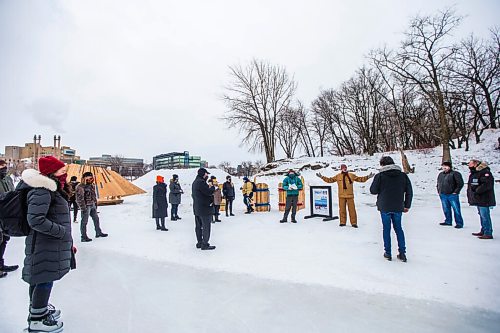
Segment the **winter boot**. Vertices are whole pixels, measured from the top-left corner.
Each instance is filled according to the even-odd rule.
[[[57,321],[49,314],[44,317],[36,320],[32,319],[29,321],[28,332],[41,333],[49,332],[54,333],[58,333],[63,331],[63,323]]]
[[[182,218],[177,215],[178,216],[175,216],[176,221],[177,220],[181,220]]]
[[[493,239],[493,236],[491,235],[482,235],[477,238],[481,239]]]
[[[278,222],[282,223],[287,223],[287,220],[285,219],[283,219]]]
[[[86,236],[81,238],[81,242],[90,242],[93,240],[91,239]]]
[[[397,258],[403,262],[407,262],[407,258],[405,254],[406,253],[402,253],[400,252],[397,256]]]
[[[197,243],[196,246],[197,249],[201,249],[202,248],[202,244],[201,243]]]
[[[341,227],[345,227],[346,225],[347,224],[342,224],[342,223],[338,225]]]
[[[230,216],[236,216],[232,213],[230,213]]]
[[[168,231],[168,229],[166,227],[162,226],[160,230],[163,231]]]
[[[96,238],[103,237],[108,237],[108,234],[101,232],[97,234],[96,233]]]
[[[481,232],[476,233],[472,233],[473,236],[483,236],[484,235],[483,232],[479,231]]]
[[[294,218],[293,220],[292,218],[291,223],[297,223],[297,222]]]
[[[355,224],[351,226],[354,228],[358,228],[358,226],[359,225]]]
[[[443,222],[441,223],[439,223],[439,225],[444,226],[451,226],[452,225],[450,222],[450,224]]]
[[[201,250],[213,250],[217,247],[212,245],[206,244],[208,245],[203,245],[201,248]]]
[[[172,216],[171,219],[171,221],[176,221],[177,220],[176,217]]]
[[[383,256],[385,256],[383,257],[389,261],[392,261],[392,256],[389,254],[385,252]]]

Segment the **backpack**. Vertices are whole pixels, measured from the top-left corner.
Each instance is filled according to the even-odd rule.
[[[16,190],[7,192],[0,200],[0,230],[7,235],[15,237],[23,237],[28,235],[31,229],[27,220],[27,199],[28,193],[31,189]],[[51,204],[55,196],[53,192],[50,192],[51,198]]]
[[[257,188],[255,183],[253,182],[251,182],[252,186],[252,192],[257,192]]]

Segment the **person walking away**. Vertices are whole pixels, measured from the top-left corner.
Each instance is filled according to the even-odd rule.
[[[246,210],[245,214],[249,214],[253,212],[254,210],[252,207],[252,202],[251,202],[253,194],[253,186],[249,179],[245,176],[243,179],[244,183],[241,189],[243,196],[243,201],[246,207],[247,207],[247,212]]]
[[[167,187],[164,181],[164,177],[158,175],[156,178],[156,184],[153,188],[153,218],[155,218],[156,224],[156,230],[167,231],[169,230],[165,226],[165,218],[168,217]]]
[[[63,162],[52,156],[41,157],[38,162],[39,170],[27,169],[22,174],[22,179],[17,188],[28,191],[27,196],[27,221],[31,229],[25,240],[25,253],[24,266],[22,272],[22,279],[29,284],[29,296],[30,302],[28,322],[28,332],[62,332],[64,323],[60,320],[61,312],[48,302],[55,282],[63,278],[73,266],[72,264],[76,250],[73,246],[71,231],[71,218],[67,200],[69,195],[65,190],[66,176],[66,167]]]
[[[470,171],[468,182],[467,195],[469,204],[472,206],[476,206],[480,217],[481,228],[480,232],[473,233],[474,236],[478,236],[479,239],[493,239],[493,231],[490,211],[496,204],[494,189],[494,178],[486,162],[473,159],[468,164]]]
[[[72,176],[70,179],[69,187],[70,191],[69,203],[70,209],[73,208],[73,222],[77,224],[78,206],[78,205],[76,201],[76,187],[77,187],[79,183],[76,176]]]
[[[379,173],[375,176],[370,188],[371,194],[377,195],[377,207],[380,212],[383,226],[384,254],[384,258],[390,261],[392,260],[391,249],[391,224],[395,231],[397,239],[399,252],[397,258],[407,263],[405,238],[402,226],[402,212],[407,213],[410,209],[413,196],[412,186],[409,178],[406,174],[402,172],[400,167],[394,164],[393,159],[389,156],[383,156],[380,161],[380,168]]]
[[[324,177],[319,173],[315,174],[324,181],[328,183],[337,183],[338,187],[339,212],[340,220],[340,227],[346,226],[347,218],[347,208],[349,212],[349,219],[352,227],[358,228],[357,215],[354,198],[354,189],[353,182],[359,182],[364,183],[374,176],[373,172],[366,176],[358,176],[352,172],[348,172],[347,165],[341,163],[341,172],[332,177]]]
[[[214,215],[214,222],[222,222],[219,218],[220,214],[220,208],[222,201],[222,193],[215,176],[211,176],[209,182],[209,186],[212,186],[216,188],[216,189],[213,195]]]
[[[282,188],[286,191],[286,205],[284,215],[280,223],[286,223],[290,210],[292,210],[291,219],[291,223],[297,223],[296,219],[296,215],[298,200],[299,192],[303,187],[302,181],[297,175],[293,169],[290,169],[282,184]]]
[[[3,234],[0,229],[0,278],[6,277],[8,273],[16,270],[20,267],[17,265],[13,265],[11,266],[5,265],[4,256],[6,250],[7,244],[11,237],[6,234]],[[8,169],[7,164],[4,160],[0,160],[0,194],[4,194],[14,190],[14,186],[12,178],[7,173]]]
[[[455,228],[459,229],[463,227],[464,224],[461,212],[459,197],[460,192],[464,186],[464,182],[462,176],[459,172],[452,169],[452,163],[447,161],[442,163],[442,170],[439,174],[437,180],[437,191],[441,201],[443,212],[445,216],[445,221],[439,224],[443,226],[452,226],[452,210],[455,218]]]
[[[170,192],[169,193],[169,202],[171,206],[171,219],[172,221],[181,220],[181,217],[178,216],[178,208],[181,203],[181,197],[184,192],[183,191],[179,183],[179,178],[175,173],[170,181],[169,188]]]
[[[81,210],[81,226],[80,224],[81,238],[81,242],[89,242],[93,240],[87,236],[87,225],[89,217],[91,217],[93,221],[96,234],[96,238],[109,236],[101,230],[99,218],[97,212],[97,198],[94,181],[94,175],[90,172],[85,172],[82,176],[81,183],[76,186],[76,200],[80,210]]]
[[[225,211],[226,215],[226,217],[231,216],[235,216],[233,213],[233,202],[235,198],[235,192],[234,185],[231,180],[231,176],[227,176],[226,178],[226,182],[224,182],[222,191],[223,195],[223,197],[226,201]]]
[[[202,250],[213,250],[217,247],[209,244],[211,229],[211,224],[213,213],[213,195],[216,190],[214,186],[210,187],[207,182],[210,173],[205,168],[201,168],[197,171],[197,175],[192,185],[193,210],[195,217],[195,232],[197,241],[196,248],[200,248]]]

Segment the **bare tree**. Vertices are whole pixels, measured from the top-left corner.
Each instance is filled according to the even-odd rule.
[[[226,172],[226,173],[230,173],[231,169],[232,169],[231,164],[229,161],[221,161],[223,162],[219,163],[218,168]]]
[[[450,146],[450,135],[443,91],[443,82],[449,75],[450,62],[454,51],[450,44],[446,44],[446,39],[450,34],[461,22],[461,17],[455,15],[454,10],[448,9],[435,16],[418,16],[411,20],[410,27],[405,33],[406,39],[399,50],[395,53],[385,49],[380,51],[377,57],[372,59],[385,67],[418,86],[421,91],[428,99],[436,110],[439,116],[440,136],[443,147],[443,161],[451,161]]]
[[[300,132],[298,121],[299,117],[299,113],[297,109],[291,106],[289,106],[288,110],[280,114],[277,124],[276,128],[276,132],[278,139],[278,141],[285,154],[287,158],[293,158],[296,150],[299,144],[299,140]]]
[[[277,123],[282,113],[288,108],[296,89],[296,84],[283,67],[276,66],[261,60],[254,59],[247,67],[235,66],[229,67],[232,81],[226,88],[226,94],[222,97],[228,108],[225,118],[230,127],[237,127],[244,135],[243,143],[249,145],[252,151],[265,151],[267,163],[275,160],[275,150],[277,137],[276,132]]]
[[[310,112],[305,108],[303,104],[299,101],[297,106],[296,121],[298,129],[299,135],[299,140],[301,145],[308,157],[316,157],[314,140],[313,136],[314,126],[310,118],[311,118]]]
[[[112,155],[109,160],[111,165],[111,169],[116,172],[117,172],[121,175],[123,175],[122,172],[122,170],[124,166],[124,157],[121,155]]]

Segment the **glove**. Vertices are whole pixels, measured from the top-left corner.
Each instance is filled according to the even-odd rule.
[[[320,173],[316,173],[316,176],[320,178],[322,178],[322,174]]]
[[[297,190],[297,186],[295,184],[291,184],[290,186],[289,184],[289,189],[293,190]]]

